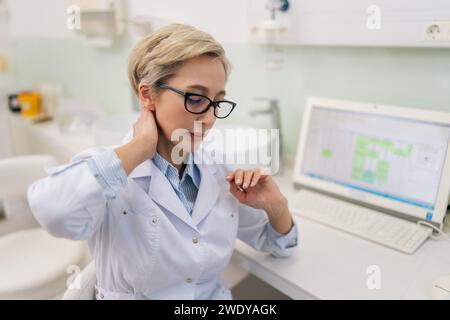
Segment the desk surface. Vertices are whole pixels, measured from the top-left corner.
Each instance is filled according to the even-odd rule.
[[[412,255],[407,255],[306,219],[298,217],[294,217],[298,225],[299,237],[299,244],[290,258],[284,259],[275,258],[256,251],[241,241],[237,241],[233,261],[287,295],[295,299],[311,298],[328,299],[432,299],[433,295],[431,290],[433,282],[437,277],[450,274],[450,241],[437,241],[429,239]],[[284,176],[276,178],[282,191],[289,199],[295,193],[287,171]],[[380,273],[380,289],[368,289],[367,282],[373,271],[367,269],[373,265],[378,266]]]

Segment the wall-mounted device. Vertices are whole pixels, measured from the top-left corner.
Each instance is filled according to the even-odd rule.
[[[251,26],[250,30],[251,40],[254,42],[262,44],[278,44],[282,43],[287,34],[289,30],[289,25],[286,20],[280,14],[287,12],[290,8],[290,4],[288,0],[269,0],[266,4],[265,8],[268,14],[268,17],[262,20]]]
[[[114,40],[123,34],[125,29],[124,16],[124,8],[122,0],[72,0],[71,5],[68,9],[68,14],[73,15],[73,24],[71,27],[75,32],[85,37],[93,46],[102,47],[109,47],[113,44]]]

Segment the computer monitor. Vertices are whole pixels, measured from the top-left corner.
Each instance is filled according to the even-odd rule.
[[[312,97],[307,100],[298,146],[293,180],[296,186],[310,188],[371,207],[376,207],[387,213],[398,215],[413,221],[425,220],[441,228],[447,208],[450,190],[450,113],[408,108],[317,98]]]

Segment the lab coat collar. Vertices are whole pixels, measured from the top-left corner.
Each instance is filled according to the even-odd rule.
[[[209,167],[210,172],[214,174],[217,170],[215,164],[208,155],[202,154],[203,150],[202,152],[201,146],[198,150],[193,153],[194,162],[200,170],[200,173],[202,173],[201,166],[206,167],[205,166]],[[131,172],[129,176],[134,178],[150,176],[152,175],[153,168],[154,167],[150,165],[152,161],[150,160],[145,161],[139,165]],[[133,128],[131,128],[123,139],[122,144],[128,143],[133,137]]]
[[[133,179],[131,179],[134,188],[139,190],[134,192],[142,192],[148,196],[154,201],[195,229],[197,230],[196,226],[206,217],[216,203],[220,191],[219,182],[216,176],[217,171],[217,167],[213,161],[205,155],[201,154],[202,150],[200,147],[194,154],[194,163],[199,167],[201,178],[200,186],[191,216],[183,205],[165,176],[156,166],[150,158],[139,165],[128,175],[133,178],[150,176],[150,183],[148,195],[141,189]],[[127,143],[133,138],[133,129],[131,129],[121,143]],[[144,202],[139,205],[145,205]],[[145,197],[137,197],[146,199]]]
[[[153,166],[151,166],[151,160],[146,160],[136,167],[129,175],[129,177],[133,178],[137,178],[142,177],[152,176]]]
[[[151,160],[146,160],[150,168],[149,172],[151,173],[149,192],[148,194],[152,200],[175,215],[197,231],[197,226],[210,212],[217,200],[219,193],[219,184],[216,176],[217,170],[213,164],[197,163],[201,176],[201,180],[195,203],[192,211],[192,215],[190,215],[173,189],[170,183],[164,175]],[[139,170],[145,170],[143,165]],[[135,184],[134,179],[132,179]]]
[[[220,192],[219,183],[220,183],[216,174],[217,172],[217,166],[213,163],[204,163],[197,164],[200,171],[201,177],[200,187],[198,191],[197,196],[192,212],[192,218],[197,226],[209,213],[214,206],[217,200],[218,196]],[[194,159],[196,158],[194,153]]]

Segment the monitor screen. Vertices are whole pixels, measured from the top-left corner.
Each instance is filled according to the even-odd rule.
[[[381,197],[423,209],[426,214],[425,219],[432,220],[450,138],[450,125],[383,115],[334,109],[323,107],[314,107],[311,111],[301,170],[304,175],[372,195]]]

